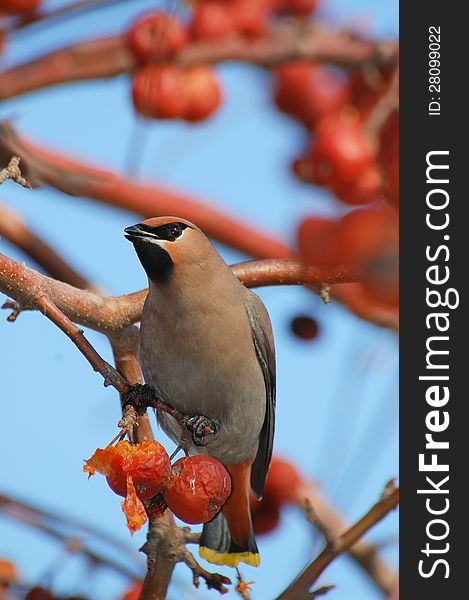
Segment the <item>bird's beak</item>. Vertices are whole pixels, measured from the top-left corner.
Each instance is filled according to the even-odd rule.
[[[136,225],[128,227],[124,230],[124,237],[128,240],[132,242],[136,241],[136,239],[141,238],[147,237],[148,233],[143,230],[138,223]]]

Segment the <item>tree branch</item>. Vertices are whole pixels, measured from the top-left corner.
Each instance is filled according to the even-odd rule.
[[[7,160],[13,154],[21,155],[24,174],[34,186],[49,185],[71,196],[86,196],[107,204],[149,217],[172,214],[177,206],[178,215],[196,223],[209,236],[248,255],[261,258],[279,257],[283,258],[292,257],[292,252],[287,245],[278,240],[244,224],[207,204],[202,201],[190,199],[183,195],[160,187],[130,182],[113,173],[91,167],[60,155],[45,151],[20,138],[9,124],[0,122],[0,160]]]
[[[296,493],[298,505],[304,510],[310,521],[322,534],[327,543],[340,536],[341,532],[347,529],[346,521],[327,501],[318,486],[313,483],[309,482],[300,486]],[[365,541],[360,539],[348,549],[348,555],[361,567],[371,580],[387,597],[390,593],[396,576],[394,571],[381,559],[375,546]]]
[[[340,536],[333,539],[324,549],[297,577],[277,598],[277,600],[305,600],[311,587],[330,563],[341,554],[346,551],[362,537],[369,529],[375,525],[399,504],[399,488],[395,487],[393,480],[387,484],[379,501],[359,520]]]
[[[331,63],[350,68],[372,64],[380,65],[395,62],[397,54],[397,43],[393,41],[378,42],[364,39],[349,31],[333,31],[323,26],[313,25],[306,28],[304,24],[277,24],[261,36],[251,39],[236,35],[214,42],[194,42],[180,52],[174,59],[176,63],[186,66],[203,63],[207,64],[231,61],[242,61],[265,67],[271,67],[284,62],[300,58]],[[0,73],[0,100],[10,98],[45,87],[76,81],[113,77],[133,70],[139,65],[128,47],[126,34],[82,42],[53,52],[27,63],[22,64]]]
[[[59,540],[68,547],[86,556],[92,563],[104,565],[130,578],[136,578],[140,577],[139,565],[129,547],[124,546],[121,542],[109,539],[108,534],[104,535],[90,528],[79,525],[70,520],[46,512],[0,493],[0,513],[34,528],[49,536]],[[119,561],[97,552],[88,547],[84,539],[82,539],[83,533],[90,534],[98,538],[103,539],[114,549],[119,548],[125,552],[125,560]],[[78,529],[78,532],[70,533],[70,527]]]
[[[48,277],[0,253],[0,291],[17,301],[23,308],[40,310],[37,304],[39,296],[46,297],[73,322],[108,335],[119,331],[139,321],[147,290],[117,297],[102,297],[92,292],[78,289]],[[343,283],[354,280],[354,274],[342,268],[334,272],[325,272],[313,267],[304,267],[301,263],[291,260],[273,260],[247,262],[232,266],[233,272],[248,287],[258,287],[264,285],[319,285],[324,282],[329,283]]]
[[[52,277],[59,280],[81,289],[89,289],[99,294],[99,290],[70,265],[52,248],[42,239],[32,231],[20,216],[9,207],[0,203],[0,237],[4,238],[22,251],[41,267]]]

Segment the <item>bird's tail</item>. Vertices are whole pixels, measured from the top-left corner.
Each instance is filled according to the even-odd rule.
[[[231,475],[232,487],[232,492],[222,510],[209,522],[204,525],[200,543],[199,553],[201,557],[214,564],[231,566],[235,567],[241,562],[257,567],[260,563],[260,558],[253,531],[250,511],[248,486],[250,469],[252,460],[248,460],[243,463],[235,465],[225,465]]]

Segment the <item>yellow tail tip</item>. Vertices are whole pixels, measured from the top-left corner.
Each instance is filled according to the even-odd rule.
[[[260,565],[260,555],[257,553],[246,552],[236,553],[221,553],[209,548],[201,546],[199,549],[199,555],[212,564],[223,565],[233,567],[238,566],[240,562],[256,567]]]

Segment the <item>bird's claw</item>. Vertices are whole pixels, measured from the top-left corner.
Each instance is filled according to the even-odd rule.
[[[215,434],[218,430],[218,427],[216,423],[204,416],[197,415],[187,419],[186,426],[191,435],[194,445],[198,446],[202,446],[206,444],[206,436]]]

